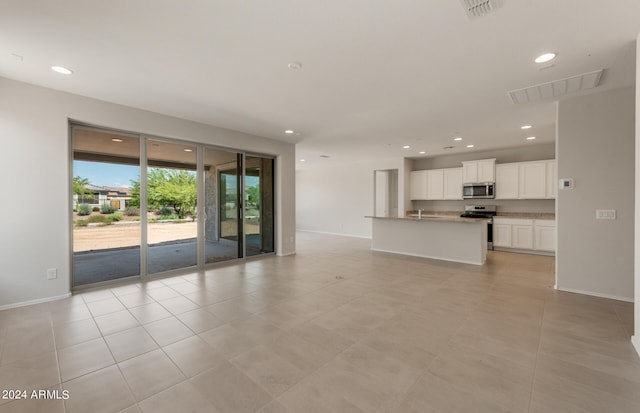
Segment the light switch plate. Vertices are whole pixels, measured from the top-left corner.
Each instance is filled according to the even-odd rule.
[[[616,218],[616,210],[612,209],[602,210],[598,209],[597,211],[596,209],[596,219],[602,219],[615,220]]]

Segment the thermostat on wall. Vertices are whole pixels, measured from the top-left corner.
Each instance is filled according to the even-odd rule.
[[[559,179],[559,189],[574,189],[574,180],[570,178],[568,179]]]

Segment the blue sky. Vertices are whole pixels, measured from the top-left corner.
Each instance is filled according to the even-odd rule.
[[[73,176],[79,176],[83,178],[87,178],[91,184],[100,186],[119,187],[131,187],[130,181],[139,179],[139,166],[123,165],[106,163],[82,161],[73,161]],[[247,177],[247,186],[254,186],[258,185],[258,177]]]
[[[91,184],[100,186],[121,187],[131,187],[130,179],[138,180],[139,176],[139,167],[137,166],[112,164],[95,162],[79,161],[73,161],[73,176],[79,176],[83,178],[87,178]]]

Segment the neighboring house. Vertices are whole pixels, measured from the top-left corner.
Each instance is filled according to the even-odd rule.
[[[128,202],[131,198],[131,193],[129,188],[121,187],[111,187],[88,184],[85,188],[92,193],[91,194],[81,195],[74,194],[73,197],[74,205],[83,203],[91,205],[93,207],[98,207],[106,203],[110,204],[119,210],[125,210]]]

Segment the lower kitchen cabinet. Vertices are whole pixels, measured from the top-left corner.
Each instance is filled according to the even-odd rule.
[[[493,222],[493,247],[514,248],[512,249],[551,252],[555,252],[556,227],[555,220],[543,220],[500,218],[496,217]]]
[[[520,249],[533,249],[533,235],[534,235],[532,223],[528,222],[530,223],[514,224],[512,226],[512,247]]]
[[[556,247],[556,225],[555,221],[551,220],[534,220],[534,249],[542,251],[555,251]]]
[[[511,238],[511,225],[507,223],[498,222],[497,219],[494,219],[493,226],[493,247],[511,247],[512,243]]]

